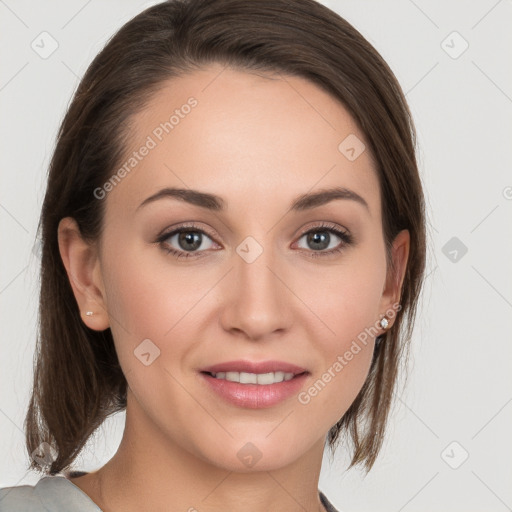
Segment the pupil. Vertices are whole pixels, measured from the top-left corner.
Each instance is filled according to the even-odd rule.
[[[180,246],[186,250],[193,250],[199,248],[201,244],[201,240],[200,233],[196,232],[181,232],[179,235],[179,242]],[[187,248],[187,244],[191,244]]]
[[[313,242],[313,244],[317,244],[315,249],[324,249],[329,246],[330,236],[328,232],[316,232],[314,233],[310,233],[308,236],[308,242]],[[314,245],[313,248],[315,248]]]

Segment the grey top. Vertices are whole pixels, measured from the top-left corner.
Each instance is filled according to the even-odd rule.
[[[102,512],[100,508],[95,504],[87,494],[63,475],[59,475],[42,477],[35,486],[25,485],[0,488],[0,512],[66,512],[70,511],[89,512]],[[320,500],[328,512],[338,512],[321,491],[319,490]]]

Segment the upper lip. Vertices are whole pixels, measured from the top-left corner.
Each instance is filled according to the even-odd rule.
[[[241,372],[261,374],[281,371],[287,373],[292,373],[296,375],[306,372],[308,370],[293,364],[281,361],[274,360],[254,362],[245,360],[237,360],[235,361],[224,362],[200,369],[200,371],[210,373],[226,372],[230,371],[235,372]]]

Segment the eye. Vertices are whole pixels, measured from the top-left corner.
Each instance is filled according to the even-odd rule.
[[[201,257],[207,250],[215,247],[219,247],[205,231],[193,224],[189,224],[163,233],[154,241],[160,244],[165,251],[178,258]],[[305,239],[306,247],[299,245],[299,249],[306,249],[309,256],[313,257],[328,256],[341,251],[345,248],[353,243],[352,235],[333,224],[328,223],[324,223],[309,230],[302,234],[298,241]]]
[[[300,237],[299,241],[305,239],[306,247],[298,245],[300,249],[307,249],[311,253],[310,256],[315,257],[329,255],[340,252],[342,250],[347,246],[351,245],[353,241],[352,236],[348,233],[331,224],[323,223],[323,224],[307,231]]]
[[[160,235],[156,241],[160,243],[163,249],[172,254],[178,258],[185,257],[185,258],[199,256],[199,253],[212,248],[215,244],[209,235],[203,230],[198,228],[194,225],[186,225]]]

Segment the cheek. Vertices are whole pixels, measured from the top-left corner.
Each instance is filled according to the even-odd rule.
[[[315,378],[299,397],[299,402],[317,414],[325,414],[328,426],[335,424],[346,411],[357,396],[367,377],[374,350],[374,338],[378,334],[377,323],[379,319],[379,305],[385,281],[386,271],[385,262],[372,251],[354,251],[354,255],[343,260],[342,264],[324,268],[319,272],[309,273],[307,281],[303,279],[302,292],[303,296],[308,298],[308,304],[318,317],[314,321],[317,328],[322,325],[317,322],[319,317],[327,328],[322,330],[323,336],[311,334],[311,339],[315,340],[317,350],[322,354],[321,361],[315,368]],[[314,332],[312,319],[310,330]]]
[[[181,381],[180,365],[194,345],[187,336],[187,327],[198,319],[194,315],[194,307],[205,292],[198,276],[177,271],[171,273],[164,257],[155,257],[155,252],[125,247],[121,253],[111,246],[111,259],[105,265],[104,271],[112,333],[119,361],[133,394],[147,411],[158,411],[163,403],[176,403],[191,416],[194,412],[194,403],[175,381],[173,375]]]
[[[348,342],[370,327],[375,326],[379,318],[379,308],[385,283],[386,273],[385,261],[371,254],[367,251],[354,251],[338,265],[329,266],[304,273],[297,283],[301,283],[299,293],[327,327],[327,334],[328,345],[332,348],[342,348]]]
[[[193,334],[186,335],[192,325],[200,323],[201,307],[198,306],[207,289],[213,287],[218,278],[212,271],[202,270],[191,270],[185,271],[177,266],[172,267],[164,251],[160,255],[155,248],[123,246],[123,251],[116,250],[116,245],[114,241],[108,249],[111,255],[105,265],[104,271],[111,328],[121,363],[132,364],[134,350],[145,340],[150,339],[161,352],[161,362],[168,357],[168,347],[172,341],[172,353],[181,356],[173,361],[175,365],[194,345]]]
[[[113,318],[114,323],[118,322],[125,330],[138,337],[161,337],[174,323],[188,301],[187,296],[194,295],[186,291],[197,289],[194,282],[183,282],[182,273],[178,271],[173,273],[169,272],[169,263],[164,252],[160,254],[158,249],[152,246],[145,246],[136,240],[123,244],[123,250],[118,249],[121,245],[111,238],[109,245],[105,247],[105,254],[109,255],[104,266],[105,285],[107,292],[109,312]],[[131,237],[128,232],[125,239]]]

